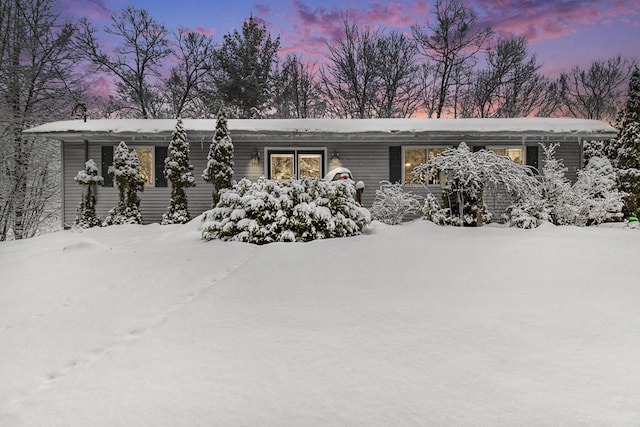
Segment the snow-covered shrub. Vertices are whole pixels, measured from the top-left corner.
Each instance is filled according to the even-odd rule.
[[[622,219],[623,198],[624,194],[617,190],[616,174],[611,163],[607,158],[597,155],[597,150],[592,151],[593,155],[583,170],[578,171],[578,179],[573,187],[565,176],[566,168],[561,160],[555,158],[557,144],[545,145],[541,143],[545,156],[541,172],[541,194],[524,198],[508,208],[507,215],[511,225],[523,228],[531,228],[536,226],[542,221],[548,221],[558,225],[575,225],[579,226],[599,224],[603,222],[618,221]]]
[[[205,181],[213,185],[212,200],[212,206],[215,206],[219,200],[221,190],[232,187],[232,183],[234,160],[234,147],[230,136],[226,114],[224,109],[220,109],[217,118],[215,134],[212,140],[207,157],[208,161],[202,176]]]
[[[88,228],[101,225],[101,220],[97,217],[95,207],[96,203],[95,186],[104,184],[104,178],[99,175],[99,171],[97,166],[93,159],[89,159],[85,164],[85,169],[78,172],[74,179],[81,185],[86,187],[83,191],[82,199],[79,205],[75,222],[75,226],[82,228]]]
[[[621,221],[623,217],[622,211],[624,194],[617,190],[616,174],[610,161],[604,157],[592,157],[583,170],[578,171],[578,179],[573,188],[579,202],[579,221],[587,225],[597,224],[605,222]]]
[[[164,174],[171,183],[171,195],[170,204],[166,213],[163,214],[162,220],[162,224],[183,224],[190,221],[191,217],[188,211],[188,206],[185,188],[196,186],[193,174],[193,165],[190,164],[189,158],[190,150],[186,132],[183,124],[182,119],[178,118],[168,149],[168,155],[164,162]]]
[[[118,204],[108,212],[108,214],[103,223],[104,226],[123,224],[142,224],[142,218],[139,208],[140,200],[137,193],[144,190],[144,186],[145,180],[139,159],[135,150],[129,149],[125,142],[121,141],[114,153],[113,165],[109,167],[108,173],[114,178],[115,185],[118,189],[119,197]]]
[[[371,218],[390,225],[396,225],[401,223],[406,216],[422,212],[422,197],[405,191],[400,183],[391,183],[388,181],[380,181],[380,187],[376,192],[374,201],[371,208]]]
[[[244,178],[232,188],[221,192],[218,204],[203,216],[202,238],[207,240],[216,239],[238,241],[260,244],[282,241],[308,241],[325,238],[350,236],[359,234],[363,226],[370,222],[370,213],[354,201],[355,187],[347,182],[339,181],[330,182],[308,177],[281,182],[262,178],[254,183]]]
[[[510,226],[527,229],[536,228],[544,221],[550,222],[551,218],[543,200],[540,198],[530,198],[526,200],[522,200],[517,204],[509,206],[506,211],[506,216]]]
[[[555,155],[558,144],[541,144],[545,156],[541,170],[542,178],[542,197],[550,216],[551,222],[557,225],[573,225],[579,222],[579,201],[574,192],[570,182],[565,175],[567,169],[564,165],[561,159],[556,159]]]
[[[424,181],[445,171],[447,179],[444,187],[443,200],[444,210],[439,210],[439,215],[447,215],[442,222],[457,225],[480,225],[490,220],[491,215],[486,209],[483,199],[485,190],[503,191],[514,199],[518,200],[529,194],[534,194],[539,192],[538,184],[529,168],[511,161],[508,157],[500,156],[490,151],[482,150],[472,152],[463,141],[457,148],[450,148],[441,154],[430,159],[425,163],[414,168],[413,175]],[[436,220],[441,223],[442,218]]]

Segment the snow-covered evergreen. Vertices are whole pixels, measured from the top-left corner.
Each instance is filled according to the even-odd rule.
[[[208,240],[215,239],[239,241],[260,244],[282,241],[309,241],[319,239],[357,235],[370,220],[370,213],[355,201],[355,187],[349,183],[341,181],[330,182],[309,177],[281,182],[263,178],[254,183],[244,178],[231,189],[221,192],[219,204],[203,216],[202,238]]]
[[[405,191],[401,183],[391,183],[387,181],[380,181],[380,188],[376,190],[375,198],[371,208],[371,213],[372,219],[377,220],[390,225],[396,225],[401,223],[406,216],[421,213],[423,205],[422,197]]]
[[[620,190],[626,193],[624,201],[626,213],[638,216],[640,212],[640,71],[637,67],[633,73],[630,81],[625,108],[619,117],[617,122],[618,134],[616,139],[612,141],[617,157],[613,164],[617,167],[620,186]]]
[[[591,145],[595,148],[589,161],[583,170],[578,171],[578,179],[573,186],[565,176],[567,170],[562,161],[555,157],[557,144],[541,145],[545,156],[541,170],[541,192],[536,195],[526,197],[508,208],[507,215],[512,226],[523,228],[535,228],[543,221],[548,221],[556,225],[595,225],[604,222],[618,221],[622,219],[622,200],[623,194],[617,190],[616,174],[610,161],[602,155],[597,145]]]
[[[103,185],[104,179],[100,174],[97,166],[93,159],[89,159],[85,164],[85,169],[79,171],[74,179],[80,184],[84,186],[82,199],[79,205],[75,222],[75,226],[82,228],[88,228],[101,225],[101,221],[97,216],[95,208],[96,202],[95,185]]]
[[[140,200],[137,193],[144,190],[144,184],[145,180],[137,154],[135,150],[129,149],[125,142],[121,141],[114,153],[113,165],[108,168],[109,175],[113,177],[119,195],[118,204],[108,212],[103,225],[132,224],[139,224],[143,222],[139,208]]]
[[[218,113],[215,134],[212,141],[207,158],[208,160],[207,165],[202,175],[205,181],[213,184],[212,203],[214,207],[219,202],[221,190],[232,186],[232,182],[234,161],[234,149],[228,128],[227,119],[224,109],[220,109]]]
[[[162,219],[162,224],[183,224],[190,221],[191,217],[188,211],[188,206],[185,188],[196,186],[193,174],[193,165],[190,164],[190,149],[186,131],[184,127],[182,119],[178,118],[176,123],[176,127],[172,135],[172,139],[168,148],[168,156],[164,162],[164,174],[171,184],[171,195],[170,204]]]
[[[573,188],[579,203],[579,222],[584,222],[585,225],[589,225],[622,220],[623,198],[624,194],[618,190],[617,180],[617,176],[610,161],[605,157],[600,157],[596,156],[591,158],[583,170],[578,171],[578,179]]]

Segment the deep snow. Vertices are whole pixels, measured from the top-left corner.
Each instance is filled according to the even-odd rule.
[[[362,236],[305,243],[281,243],[262,246],[218,241],[201,241],[197,220],[183,226],[122,226],[55,233],[33,239],[0,243],[0,426],[152,426],[475,425],[637,425],[640,421],[640,269],[640,232],[617,225],[586,228],[543,226],[531,231],[492,226],[476,228],[439,227],[423,220],[393,227],[374,222]]]

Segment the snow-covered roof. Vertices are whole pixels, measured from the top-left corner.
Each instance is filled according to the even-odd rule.
[[[488,119],[436,119],[413,118],[409,119],[229,119],[228,125],[231,132],[284,133],[363,133],[367,132],[388,133],[424,133],[428,132],[497,133],[509,132],[518,133],[563,133],[592,134],[615,134],[616,130],[611,126],[603,122],[595,120],[564,118],[527,118],[505,119],[496,118]],[[104,120],[73,120],[53,122],[25,130],[27,134],[47,136],[52,138],[82,134],[169,134],[174,130],[176,121],[172,119],[130,119]],[[195,133],[214,132],[216,119],[184,119],[184,125],[187,131]]]

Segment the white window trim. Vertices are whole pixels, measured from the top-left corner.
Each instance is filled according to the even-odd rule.
[[[426,158],[428,162],[429,158],[429,149],[448,149],[452,147],[444,145],[407,145],[402,147],[402,156],[401,160],[402,182],[404,186],[414,186],[416,184],[406,183],[407,178],[406,177],[406,164],[405,149],[424,149],[426,153]],[[427,185],[439,186],[441,184],[432,184],[428,183]]]
[[[299,179],[298,162],[298,154],[307,152],[313,154],[322,154],[322,167],[320,179],[322,179],[327,172],[328,165],[327,160],[327,147],[282,147],[276,146],[274,147],[265,147],[263,157],[265,159],[263,167],[263,174],[271,180],[270,169],[271,160],[270,153],[276,152],[272,154],[286,154],[290,153],[294,155],[294,179]]]

